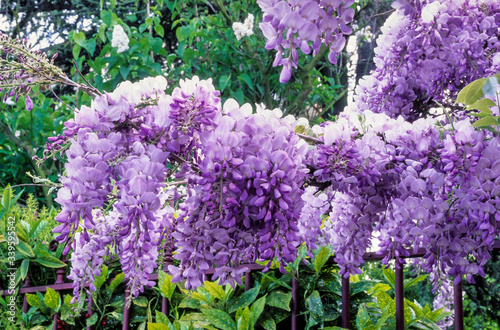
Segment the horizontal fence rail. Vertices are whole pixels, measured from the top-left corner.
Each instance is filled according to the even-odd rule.
[[[17,293],[24,295],[23,300],[23,312],[26,313],[29,308],[26,298],[26,293],[46,292],[47,288],[51,288],[60,293],[73,290],[72,283],[64,283],[65,273],[64,269],[58,269],[56,273],[56,283],[46,286],[31,286],[31,281],[28,275],[23,286]],[[405,330],[404,311],[404,265],[396,263],[395,276],[396,330]],[[346,329],[350,329],[350,283],[349,278],[342,277],[342,295],[341,299],[342,305],[341,322],[341,326]],[[461,280],[459,284],[454,284],[454,306],[455,330],[464,330],[464,324],[462,286]],[[298,330],[297,320],[298,316],[299,298],[299,282],[294,276],[292,279],[292,293],[291,322],[292,330]],[[257,264],[244,265],[250,270],[246,272],[244,284],[246,291],[252,288],[252,272],[264,270],[264,266]],[[130,330],[130,307],[125,304],[124,307],[122,330]],[[373,261],[382,260],[387,254],[378,254],[374,252],[370,252],[363,255],[364,261]],[[426,253],[425,249],[421,248],[416,253],[412,253],[404,259],[423,257]],[[161,310],[165,315],[168,315],[169,307],[167,298],[163,298]],[[91,294],[88,299],[88,314],[93,315],[92,300]],[[492,247],[495,252],[500,251],[500,241],[495,241]],[[149,275],[149,281],[158,281],[158,273]],[[330,257],[327,263],[328,265],[336,264],[334,257]],[[216,269],[210,267],[205,274],[212,275]],[[55,330],[58,318],[58,313],[54,317],[54,330]],[[8,291],[0,291],[0,296],[8,296]],[[127,289],[125,292],[125,302],[128,298],[130,293]],[[91,284],[87,283],[83,286],[88,288]],[[167,261],[163,270],[167,271]],[[94,327],[87,327],[87,330],[91,330]]]

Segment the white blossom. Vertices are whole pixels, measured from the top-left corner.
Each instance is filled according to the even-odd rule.
[[[233,29],[237,39],[239,40],[243,37],[245,36],[249,36],[253,34],[253,28],[254,16],[250,13],[243,23],[239,22],[234,22],[232,26]]]
[[[112,47],[117,48],[117,52],[120,53],[129,49],[129,39],[122,26],[120,25],[115,25],[112,36],[112,41],[111,43]]]

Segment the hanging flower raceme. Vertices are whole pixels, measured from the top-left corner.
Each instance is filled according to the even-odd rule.
[[[378,39],[374,61],[377,67],[372,73],[361,80],[356,90],[354,111],[369,110],[373,112],[383,112],[394,118],[400,115],[411,121],[426,115],[430,106],[437,106],[433,101],[452,106],[458,92],[466,85],[476,79],[496,73],[500,70],[500,42],[498,38],[498,31],[500,27],[500,3],[496,1],[480,1],[428,0],[424,1],[400,0],[393,3],[396,10],[387,20],[381,29],[382,33]]]
[[[224,106],[225,115],[221,117],[215,130],[206,132],[201,137],[202,147],[199,152],[204,157],[199,165],[200,174],[193,188],[194,192],[183,206],[181,215],[185,220],[179,223],[174,234],[179,248],[174,256],[181,261],[180,267],[168,266],[176,281],[186,279],[186,287],[197,287],[205,278],[204,274],[209,267],[216,267],[214,278],[220,278],[220,283],[241,283],[241,278],[247,269],[244,264],[253,263],[257,260],[266,261],[276,258],[281,263],[294,261],[300,240],[298,233],[297,221],[302,204],[301,200],[302,186],[307,171],[303,162],[308,146],[293,131],[293,118],[280,118],[282,112],[258,109],[256,114],[251,113],[252,109],[248,104],[241,107],[233,100],[229,100]]]
[[[267,40],[265,48],[277,50],[273,66],[283,66],[279,81],[285,83],[290,80],[292,68],[297,68],[298,60],[298,48],[305,54],[311,54],[311,48],[313,57],[318,53],[322,45],[327,46],[330,51],[328,57],[332,64],[336,64],[338,55],[345,46],[346,41],[344,36],[353,33],[348,25],[354,18],[354,9],[350,8],[355,0],[339,1],[329,1],[307,0],[296,1],[280,0],[261,0],[257,1],[263,12],[263,22],[258,24]]]

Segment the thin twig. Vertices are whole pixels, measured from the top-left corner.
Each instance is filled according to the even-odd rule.
[[[317,143],[324,144],[324,141],[321,140],[310,136],[298,133],[296,133],[297,135],[305,140],[311,141]]]
[[[102,95],[95,87],[90,84],[79,69],[77,64],[75,60],[73,59],[72,61],[75,67],[75,68],[79,74],[85,82],[93,91],[97,92],[97,95]]]
[[[76,111],[75,109],[71,107],[67,104],[53,91],[52,87],[49,87],[49,89],[56,98],[61,102],[68,108],[75,112]]]
[[[37,186],[50,187],[54,187],[54,185],[40,184],[17,184],[19,185],[10,186],[3,189],[1,190],[3,191],[9,189],[11,189],[24,186]],[[55,185],[58,186],[60,185]]]

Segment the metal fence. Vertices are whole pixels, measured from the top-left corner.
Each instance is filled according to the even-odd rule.
[[[65,291],[72,291],[72,283],[65,283],[65,269],[58,269],[56,272],[56,280],[54,284],[47,286],[31,286],[31,282],[29,277],[27,277],[23,286],[18,293],[23,295],[23,312],[26,314],[29,308],[25,293],[45,292],[49,286],[60,294]],[[395,293],[396,315],[396,329],[401,330],[405,329],[404,307],[404,266],[400,264],[395,266]],[[341,326],[346,329],[350,329],[350,284],[349,279],[342,277],[342,303]],[[454,306],[455,330],[464,330],[463,298],[462,295],[462,281],[458,284],[454,284]],[[291,320],[291,330],[299,330],[297,321],[299,301],[299,281],[293,277],[292,281]],[[250,269],[245,275],[245,290],[252,289],[252,272],[262,270],[264,266],[256,264],[245,265]],[[126,330],[130,329],[130,306],[124,303],[123,324],[122,329]],[[386,256],[374,253],[365,253],[363,257],[365,261],[374,261],[381,260]],[[167,316],[169,307],[167,299],[163,297],[161,311]],[[426,254],[424,249],[420,249],[417,253],[412,253],[406,258],[413,258],[422,257]],[[93,315],[92,302],[92,298],[90,297],[86,300],[88,303],[88,314]],[[500,251],[500,241],[495,241],[493,247],[494,251]],[[152,274],[148,277],[150,281],[158,281],[158,274]],[[54,314],[54,330],[56,329],[58,315]],[[327,264],[335,264],[334,258],[330,258]],[[215,269],[208,269],[207,275],[212,275]],[[129,296],[129,292],[125,290],[125,302]],[[7,295],[7,291],[3,291],[0,295]],[[94,327],[87,327],[87,330],[91,330]]]

